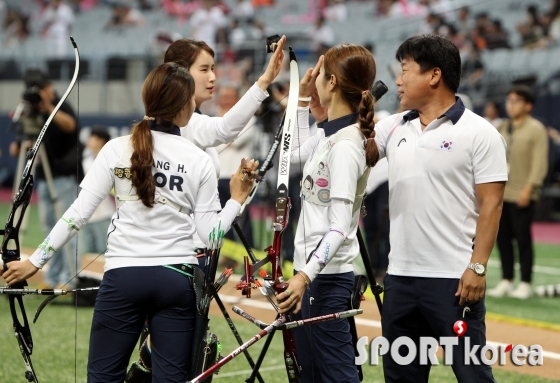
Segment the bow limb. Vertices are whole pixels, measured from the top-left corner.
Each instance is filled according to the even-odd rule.
[[[0,233],[3,237],[0,249],[3,265],[3,271],[7,270],[9,262],[20,260],[21,250],[19,240],[19,232],[21,224],[31,198],[34,183],[31,170],[41,143],[46,131],[62,104],[66,100],[78,77],[79,69],[79,53],[75,42],[71,36],[70,38],[74,48],[75,60],[75,68],[73,77],[69,86],[51,113],[39,134],[34,145],[27,153],[27,160],[18,190],[14,198],[13,205],[4,229]],[[13,321],[13,327],[26,368],[25,376],[28,382],[38,383],[30,358],[33,348],[33,341],[23,302],[23,295],[9,294],[10,309]],[[28,282],[24,280],[9,286],[14,289],[24,289]],[[19,320],[16,302],[17,301],[23,324]]]

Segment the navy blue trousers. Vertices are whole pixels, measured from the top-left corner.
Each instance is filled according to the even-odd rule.
[[[88,383],[120,383],[124,381],[131,355],[139,338],[144,322],[148,318],[151,339],[152,383],[183,383],[187,381],[187,368],[191,352],[191,346],[195,322],[195,297],[191,278],[162,266],[151,267],[128,267],[113,269],[105,273],[96,299],[91,331],[88,364]]]
[[[357,368],[355,364],[355,354],[348,318],[332,320],[304,326],[292,329],[299,363],[302,368],[300,383],[359,383]],[[349,301],[354,283],[354,272],[340,274],[321,274],[316,277],[304,294],[301,311],[297,314],[290,315],[291,320],[296,320],[344,311],[349,309]]]
[[[391,356],[390,352],[383,356],[383,366],[386,383],[421,383],[428,382],[430,366],[419,365],[419,337],[432,337],[438,339],[443,336],[450,337],[456,337],[452,327],[457,320],[463,320],[467,325],[467,331],[464,336],[459,337],[459,344],[453,347],[453,357],[452,368],[459,383],[475,383],[490,382],[495,383],[490,366],[484,364],[476,365],[471,362],[469,366],[464,363],[464,342],[466,337],[470,338],[471,350],[473,345],[485,346],[486,342],[485,331],[485,307],[484,300],[469,304],[470,311],[465,311],[466,306],[459,306],[459,297],[454,297],[458,286],[459,279],[408,277],[387,275],[384,280],[384,293],[382,323],[382,335],[392,344],[395,339],[401,336],[406,336],[414,340],[417,350],[417,357],[411,364],[403,366],[396,363]],[[399,352],[402,357],[408,354],[407,347],[400,347]],[[480,361],[480,347],[476,355]]]

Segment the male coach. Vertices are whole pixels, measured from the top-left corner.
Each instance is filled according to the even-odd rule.
[[[388,272],[384,282],[385,291],[382,324],[382,335],[391,343],[399,337],[406,336],[414,340],[418,350],[420,337],[456,337],[453,328],[455,321],[462,320],[468,325],[466,333],[453,348],[453,370],[459,382],[494,382],[491,367],[484,364],[465,363],[465,338],[469,338],[470,347],[486,344],[484,294],[486,283],[486,265],[497,235],[507,174],[505,141],[491,124],[466,108],[455,94],[459,85],[461,62],[458,50],[449,40],[436,36],[424,35],[409,38],[397,49],[396,58],[400,63],[402,71],[396,80],[401,107],[407,111],[384,118],[376,125],[376,138],[381,156],[387,156],[389,167],[390,252]],[[418,355],[408,366],[399,366],[388,352],[383,359],[385,382],[428,382],[430,365],[421,365]],[[402,347],[399,354],[407,355],[406,347]],[[480,351],[473,354],[480,357]]]

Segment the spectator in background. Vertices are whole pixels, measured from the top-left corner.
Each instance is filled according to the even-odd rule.
[[[343,0],[328,0],[328,4],[323,13],[324,19],[330,21],[338,21],[338,22],[347,20],[348,12],[346,5]]]
[[[204,41],[213,49],[215,49],[217,44],[219,31],[223,29],[226,25],[227,19],[222,10],[218,7],[213,5],[212,0],[203,0],[202,7],[195,11],[189,20],[192,28],[192,39]]]
[[[508,40],[508,32],[505,30],[503,28],[500,20],[496,19],[489,24],[485,38],[486,42],[486,48],[490,50],[492,49],[505,48],[510,48]]]
[[[328,50],[334,44],[335,40],[334,32],[331,27],[326,24],[323,16],[319,16],[316,21],[314,27],[307,31],[311,39],[311,51],[315,54],[317,58]]]
[[[259,40],[259,41],[264,39],[268,36],[272,34],[272,32],[266,27],[265,23],[261,20],[257,18],[255,18],[250,21],[249,28],[249,39],[255,40]]]
[[[262,7],[266,7],[271,6],[274,4],[274,0],[251,0],[252,4],[254,8]]]
[[[194,0],[190,0],[185,3],[183,0],[161,0],[161,5],[163,9],[168,15],[177,17],[180,23],[185,21],[189,17],[197,10],[199,9],[201,5],[199,1]]]
[[[443,19],[441,20],[445,20],[452,14],[453,7],[449,0],[420,0],[418,3],[426,7],[429,12],[439,15]]]
[[[532,5],[527,8],[527,18],[525,22],[517,25],[516,28],[521,36],[521,47],[529,49],[533,49],[542,47],[545,42],[543,26],[542,25],[539,18],[537,5]]]
[[[548,36],[547,34],[548,41],[548,45],[557,45],[560,41],[560,13],[558,13],[554,16],[551,15],[551,19],[550,23],[548,27]]]
[[[220,165],[220,171],[218,183],[218,189],[221,206],[225,206],[226,202],[231,198],[229,185],[232,175],[236,172],[238,167],[236,164],[240,162],[242,158],[252,158],[253,154],[253,132],[248,130],[253,128],[256,122],[256,117],[253,115],[246,125],[233,142],[216,147],[218,154]],[[240,99],[240,92],[237,87],[229,85],[225,85],[220,88],[218,99],[218,107],[216,117],[223,117]],[[251,221],[249,215],[249,209],[245,209],[244,214],[238,218],[239,225],[250,247],[253,247],[253,238]],[[234,230],[229,230],[224,237],[234,241]]]
[[[418,34],[422,35],[423,34],[438,34],[438,29],[443,25],[443,21],[439,15],[433,13],[429,13],[425,18],[419,27]]]
[[[455,24],[458,31],[463,37],[467,37],[472,29],[473,29],[475,25],[474,20],[470,16],[470,12],[469,7],[465,6],[458,9],[457,19]]]
[[[483,116],[484,118],[497,128],[503,121],[501,109],[499,104],[494,101],[490,100],[486,102],[484,107]]]
[[[470,49],[467,56],[462,64],[461,77],[461,84],[460,91],[467,93],[480,90],[482,84],[482,80],[484,76],[484,66],[481,60],[479,51],[476,47],[471,45]]]
[[[108,230],[115,208],[113,197],[107,196],[98,206],[89,220],[87,225],[79,231],[78,252],[81,255],[88,253],[100,254],[105,252],[107,248],[107,240]],[[112,138],[105,127],[98,126],[93,128],[87,141],[86,147],[90,155],[84,157],[82,164],[85,174],[89,170],[103,146]]]
[[[247,40],[247,37],[245,32],[243,28],[240,27],[238,19],[233,19],[231,23],[231,26],[228,35],[228,41],[231,46],[235,48],[243,43]]]
[[[3,45],[6,47],[14,46],[25,40],[29,36],[30,32],[28,27],[29,17],[22,12],[13,8],[8,8],[5,14],[3,23],[2,27],[4,35],[3,41]]]
[[[152,39],[150,43],[150,51],[151,55],[150,60],[151,66],[154,67],[163,61],[164,56],[166,51],[170,44],[177,40],[181,38],[180,34],[163,29],[158,29]]]
[[[540,195],[542,184],[547,173],[548,151],[548,141],[547,132],[543,124],[531,116],[532,111],[535,100],[535,96],[531,88],[525,85],[514,85],[508,93],[506,100],[506,111],[509,118],[497,128],[507,142],[507,154],[509,177],[505,188],[503,208],[497,239],[497,244],[501,259],[502,279],[495,288],[488,290],[488,295],[494,297],[508,296],[520,299],[528,299],[532,294],[531,283],[533,260],[533,245],[531,227],[535,210],[535,205]],[[521,281],[515,290],[513,289],[514,271],[514,240],[517,244],[521,274]]]
[[[471,32],[469,38],[474,48],[475,48],[479,51],[483,51],[486,49],[486,45],[487,45],[485,37],[486,29],[482,26],[476,26]]]
[[[249,21],[255,16],[255,12],[250,0],[237,0],[237,4],[233,8],[231,12],[231,17],[240,21],[245,22]]]
[[[461,34],[453,24],[449,24],[445,26],[445,34],[442,34],[442,36],[447,38],[448,39],[462,52],[466,45],[466,41],[465,37]]]
[[[375,3],[374,15],[377,16],[388,16],[393,0],[376,0]]]
[[[51,58],[61,58],[66,56],[70,48],[69,37],[74,21],[74,14],[70,6],[61,0],[51,0],[48,6],[45,10],[40,19],[42,26],[42,30],[41,35],[45,37],[47,40],[46,48],[47,56]]]
[[[222,0],[213,0],[213,6],[219,8],[226,17],[230,14],[230,10],[227,4]]]
[[[131,7],[126,1],[122,0],[117,0],[113,5],[112,16],[108,23],[104,26],[106,30],[124,27],[141,27],[145,25],[144,17],[140,11]]]
[[[407,0],[392,0],[392,4],[390,6],[389,11],[387,15],[390,17],[412,17],[423,16],[428,15],[429,11],[427,7],[419,3],[414,2]]]

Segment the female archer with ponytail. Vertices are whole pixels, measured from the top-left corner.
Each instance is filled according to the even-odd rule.
[[[87,222],[98,205],[114,188],[117,208],[108,231],[104,274],[96,301],[92,324],[88,360],[88,383],[120,383],[124,381],[129,360],[147,317],[151,332],[152,382],[186,382],[196,310],[193,280],[194,270],[198,265],[193,243],[193,235],[197,230],[206,240],[213,227],[219,223],[222,230],[228,230],[254,184],[243,172],[255,170],[257,165],[254,161],[244,162],[230,182],[232,198],[222,208],[216,196],[217,179],[212,161],[208,155],[180,135],[179,127],[187,124],[195,109],[193,79],[186,69],[175,63],[167,63],[152,69],[141,90],[146,116],[132,128],[132,134],[111,140],[101,150],[81,184],[81,193],[29,260],[12,262],[3,276],[8,284],[16,283],[33,275]]]
[[[294,263],[296,275],[288,281],[289,288],[277,297],[282,312],[294,311],[291,320],[335,313],[348,309],[354,281],[352,262],[360,252],[356,235],[361,205],[370,168],[378,161],[379,155],[374,138],[374,99],[370,91],[374,83],[376,72],[375,60],[368,50],[358,45],[342,44],[329,49],[319,60],[314,69],[308,69],[300,83],[300,97],[298,115],[298,125],[293,141],[292,162],[305,162],[303,178],[311,179],[312,188],[301,188],[302,208],[296,233]],[[347,319],[337,319],[293,330],[301,372],[301,382],[359,382],[350,325]],[[309,129],[309,109],[319,122],[316,130]]]

